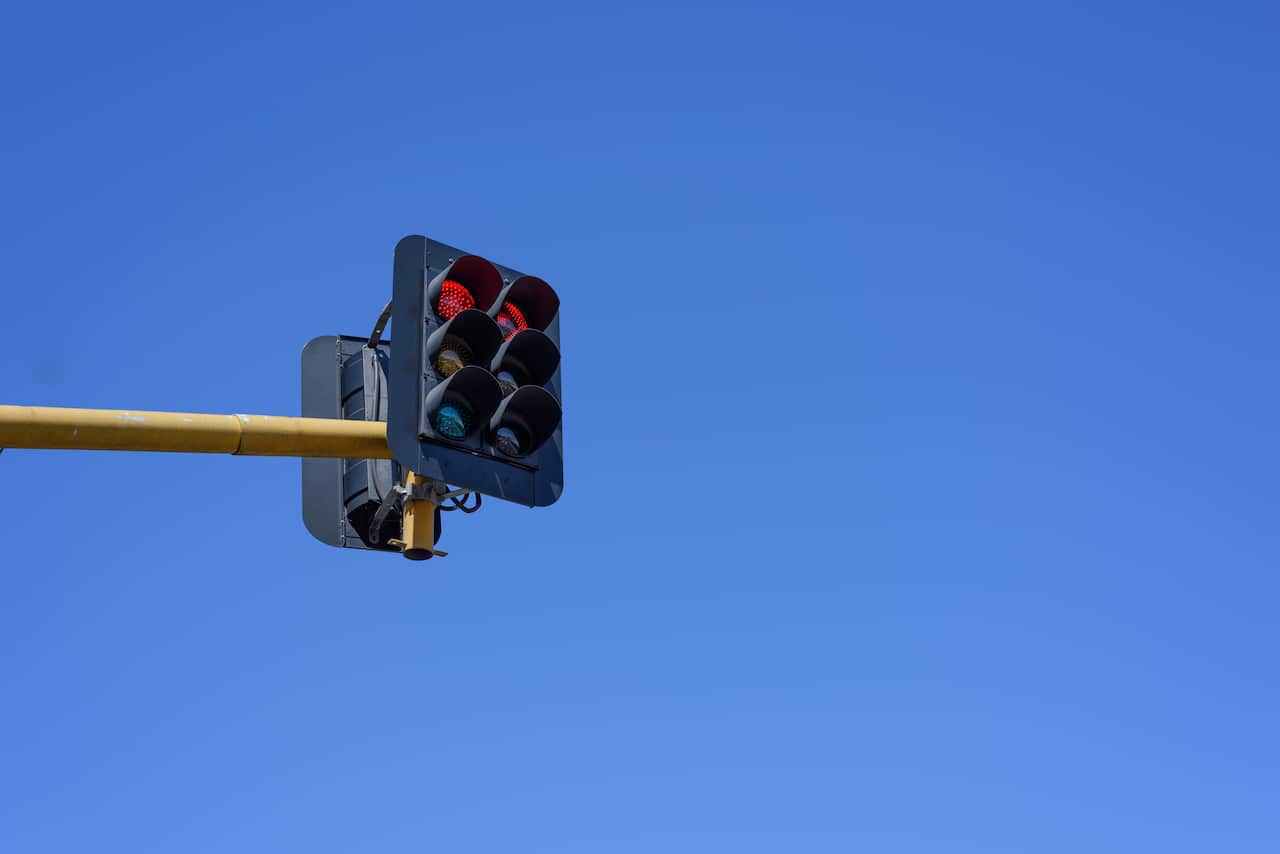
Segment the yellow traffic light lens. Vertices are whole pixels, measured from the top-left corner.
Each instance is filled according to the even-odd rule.
[[[471,351],[465,342],[456,336],[446,334],[436,358],[436,368],[443,377],[449,377],[465,366],[473,363],[474,359]]]

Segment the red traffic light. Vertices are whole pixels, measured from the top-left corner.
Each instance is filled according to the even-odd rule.
[[[451,279],[446,279],[442,284],[436,307],[436,312],[443,320],[449,320],[461,312],[475,307],[475,300],[471,293],[460,283]]]
[[[515,304],[509,301],[504,301],[495,319],[502,331],[505,339],[509,339],[518,332],[528,328],[528,324],[523,313]]]
[[[525,329],[546,330],[558,313],[559,299],[555,292],[547,282],[534,276],[520,276],[503,291],[490,311],[503,330],[504,337],[508,339],[516,333]]]
[[[470,255],[463,255],[453,262],[430,282],[427,291],[427,300],[430,307],[442,321],[447,321],[464,311],[477,308],[489,314],[503,288],[503,277],[492,264],[482,257]]]

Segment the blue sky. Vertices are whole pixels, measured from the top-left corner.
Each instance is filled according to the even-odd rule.
[[[885,852],[1274,851],[1277,847],[1277,426],[1276,13],[1257,5],[786,4],[583,5],[27,8],[9,10],[0,29],[3,309],[2,403],[296,414],[300,348],[315,335],[367,332],[390,291],[391,251],[402,234],[423,233],[549,279],[561,294],[567,489],[558,505],[537,511],[490,501],[479,515],[446,519],[447,559],[422,564],[319,545],[301,526],[297,460],[22,451],[0,454],[0,516],[9,521],[0,572],[0,847],[11,851]]]

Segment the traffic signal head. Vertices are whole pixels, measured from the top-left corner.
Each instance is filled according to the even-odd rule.
[[[399,504],[387,511],[382,509],[406,474],[396,462],[389,459],[302,458],[304,525],[318,539],[332,546],[401,553],[391,542],[402,535],[402,512]],[[371,348],[367,339],[343,336],[330,336],[313,339],[302,353],[302,413],[303,417],[366,421],[386,421],[388,409],[388,386],[386,375],[391,347],[385,341]],[[433,534],[438,541],[441,528],[437,507]]]
[[[560,497],[563,481],[559,324],[559,297],[547,282],[424,237],[411,236],[397,244],[394,260],[392,321],[396,340],[389,359],[388,443],[399,465],[433,480],[531,506],[551,504]]]

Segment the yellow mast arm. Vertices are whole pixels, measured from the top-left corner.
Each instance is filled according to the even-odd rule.
[[[218,453],[257,456],[280,456],[367,459],[392,459],[383,422],[233,414],[229,415],[0,405],[0,448],[15,448]]]

